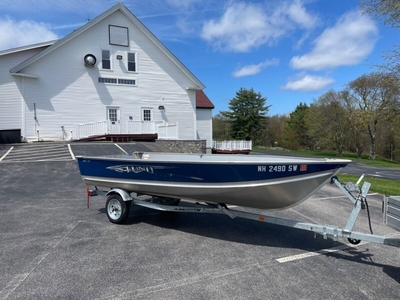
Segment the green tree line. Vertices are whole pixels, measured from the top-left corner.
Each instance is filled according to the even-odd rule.
[[[330,90],[311,102],[310,106],[305,103],[299,103],[294,111],[286,115],[267,116],[269,107],[266,103],[267,98],[251,89],[249,90],[241,88],[230,102],[228,111],[221,112],[213,118],[213,135],[215,140],[241,139],[253,141],[253,145],[259,145],[269,147],[281,147],[293,150],[316,149],[327,150],[335,150],[340,157],[344,151],[356,153],[360,158],[363,153],[368,153],[370,159],[375,159],[376,155],[395,160],[400,160],[400,79],[390,73],[375,72],[363,75],[347,84],[343,90]]]

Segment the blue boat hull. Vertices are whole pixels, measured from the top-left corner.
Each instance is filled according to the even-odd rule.
[[[178,198],[215,203],[219,203],[264,209],[280,209],[287,208],[302,202],[321,187],[350,161],[342,160],[323,160],[296,158],[250,156],[214,155],[198,155],[154,154],[150,153],[138,158],[131,156],[105,157],[77,157],[81,174],[85,184],[113,188],[121,188],[127,191],[157,196]]]

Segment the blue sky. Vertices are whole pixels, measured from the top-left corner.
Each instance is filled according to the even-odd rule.
[[[398,44],[400,33],[367,16],[362,16],[358,10],[358,0],[263,0],[234,1],[230,0],[128,0],[123,2],[206,86],[205,92],[215,105],[213,115],[228,109],[229,102],[240,88],[252,88],[267,98],[266,105],[271,105],[269,116],[290,113],[301,101],[309,104],[331,88],[338,90],[343,89],[346,83],[364,74],[375,70],[372,65],[382,63],[382,52],[391,50],[393,44]],[[26,0],[2,0],[0,8],[0,50],[61,38],[73,31],[114,5],[118,1],[108,0],[31,0],[28,7]]]

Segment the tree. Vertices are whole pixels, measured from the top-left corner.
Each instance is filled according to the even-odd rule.
[[[371,16],[383,22],[384,24],[396,29],[400,29],[400,0],[360,0],[360,8],[363,13]],[[389,73],[393,77],[397,78],[397,85],[400,85],[400,45],[394,45],[392,51],[386,51],[383,56],[385,63],[375,66],[382,72]],[[397,117],[391,119],[387,127],[391,132],[389,140],[390,156],[391,160],[393,158],[395,153],[394,146],[396,138],[395,132],[396,126],[392,126]],[[397,106],[397,114],[399,113],[399,109]]]
[[[400,150],[396,146],[400,145],[400,114],[397,114],[391,122],[390,130],[391,132],[391,140],[389,143],[389,147],[390,159],[398,161],[400,161]]]
[[[221,114],[217,114],[217,115],[213,117],[213,136],[215,140],[228,140],[230,136],[229,133],[230,124],[228,123],[227,119],[222,116]]]
[[[370,15],[378,19],[383,19],[384,24],[386,24],[394,28],[400,28],[400,1],[396,0],[360,0],[360,8],[362,12]]]
[[[400,115],[395,118],[390,120],[386,119],[381,122],[379,127],[377,131],[377,145],[380,145],[379,154],[393,161],[400,158],[397,154],[399,154],[400,152],[399,150],[396,150],[396,146],[400,144]]]
[[[236,94],[235,98],[231,99],[228,107],[230,111],[222,111],[221,115],[226,118],[230,125],[230,134],[232,138],[237,139],[252,140],[254,144],[259,143],[265,131],[265,119],[270,106],[266,106],[266,98],[262,97],[261,93],[254,92],[253,87],[249,90],[241,88]]]
[[[358,108],[359,113],[357,122],[360,122],[363,127],[367,129],[370,140],[370,159],[375,159],[376,151],[376,138],[377,128],[380,121],[386,118],[390,118],[397,109],[399,102],[399,87],[398,80],[394,77],[388,74],[382,73],[370,73],[372,74],[363,75],[347,84],[348,93],[347,104],[350,109]]]
[[[353,152],[354,150],[356,153],[358,158],[361,158],[363,152],[367,144],[366,140],[367,140],[365,132],[365,127],[363,123],[362,113],[358,107],[354,102],[348,90],[344,90],[340,92],[343,100],[346,111],[345,113],[347,122],[349,125],[348,129],[350,133],[349,140],[348,149]]]
[[[287,115],[274,115],[274,116],[268,118],[268,137],[269,145],[273,147],[280,146],[284,145],[282,143],[284,132],[285,126],[288,120],[289,120],[289,116]]]
[[[310,138],[307,133],[308,131],[308,126],[306,122],[306,114],[309,108],[306,103],[300,103],[292,113],[290,113],[290,118],[287,123],[285,129],[284,136],[285,146],[291,149],[296,149],[300,147],[312,148],[312,142]]]
[[[364,13],[383,21],[383,23],[392,27],[396,29],[400,29],[400,1],[396,0],[360,0],[360,10]],[[379,70],[384,72],[388,72],[400,79],[400,49],[399,45],[394,45],[394,50],[387,52],[383,55],[383,57],[386,63],[377,66]]]
[[[323,145],[325,149],[330,147],[331,144],[338,152],[338,156],[342,156],[346,141],[348,140],[348,133],[347,135],[348,123],[346,117],[346,113],[341,92],[337,92],[333,90],[330,90],[314,101],[309,110],[306,121],[308,125],[308,134],[314,139],[318,141],[319,145]]]

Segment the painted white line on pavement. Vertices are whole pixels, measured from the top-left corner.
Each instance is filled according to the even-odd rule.
[[[14,147],[13,146],[0,158],[0,162],[1,161],[11,152]]]
[[[25,272],[18,274],[8,283],[4,289],[0,291],[0,299],[7,299],[26,279],[31,274],[35,271],[35,270],[46,258],[60,243],[62,241],[83,221],[77,221],[68,225],[66,229],[58,236],[53,239],[49,246],[47,246],[44,252],[43,252],[31,261],[26,268]]]
[[[126,154],[128,154],[122,147],[115,143],[114,145],[117,146],[120,150]]]
[[[323,254],[336,252],[344,249],[354,247],[355,245],[346,244],[340,246],[329,249],[324,249],[314,252],[308,252],[300,254],[285,257],[276,259],[279,263],[284,263],[302,259],[310,257],[322,255]],[[365,244],[368,244],[368,242],[361,242],[361,243],[356,246],[360,246]]]
[[[73,160],[76,160],[75,156],[71,148],[70,144],[67,145],[70,153]]]

